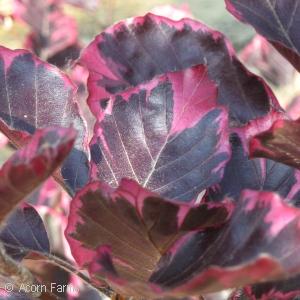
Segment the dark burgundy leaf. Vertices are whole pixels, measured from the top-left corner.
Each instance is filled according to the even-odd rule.
[[[245,287],[244,289],[249,296],[253,299],[268,299],[272,298],[279,299],[293,299],[293,296],[300,295],[300,288],[299,284],[300,280],[300,275],[297,275],[292,278],[280,281],[276,281],[264,283],[259,283],[252,286]]]
[[[247,23],[253,26],[257,32],[269,40],[276,49],[300,72],[300,37],[299,33],[300,19],[300,9],[299,2],[294,0],[259,0],[255,1],[241,0],[226,0],[226,6],[229,12],[230,12],[239,20],[244,23]]]
[[[25,256],[31,252],[37,252],[42,255],[50,253],[50,246],[47,234],[42,220],[37,212],[34,207],[28,204],[24,203],[20,208],[15,210],[4,225],[0,235],[1,242],[5,248],[7,253],[13,258],[17,260],[22,260]]]
[[[24,146],[35,132],[38,129],[53,125],[57,125],[63,127],[68,127],[71,123],[78,132],[78,137],[70,155],[61,167],[61,175],[57,175],[56,178],[62,177],[69,193],[74,195],[76,191],[87,183],[89,174],[89,151],[87,147],[87,133],[85,124],[82,118],[75,100],[75,88],[67,76],[62,73],[56,68],[48,64],[37,59],[34,55],[27,51],[23,50],[11,50],[1,47],[0,52],[0,104],[1,108],[0,113],[0,129],[13,143],[19,147]]]
[[[226,165],[223,178],[221,182],[215,186],[209,188],[206,197],[206,201],[222,201],[225,196],[231,197],[237,201],[242,190],[247,189],[260,190],[277,192],[286,201],[299,205],[300,195],[298,186],[300,181],[300,172],[293,168],[285,165],[280,161],[281,163],[268,159],[255,159],[249,160],[249,150],[248,143],[250,138],[259,132],[263,131],[271,126],[272,122],[278,118],[284,118],[286,117],[282,114],[272,112],[269,116],[253,121],[247,127],[232,130],[230,136],[232,155],[231,159]]]
[[[33,30],[29,36],[27,42],[27,47],[29,47],[40,57],[45,60],[50,57],[70,46],[75,45],[78,37],[77,24],[73,18],[64,14],[61,10],[61,2],[58,0],[14,0],[14,17],[27,23]]]
[[[21,200],[35,189],[53,173],[69,154],[73,146],[76,135],[76,131],[72,128],[61,128],[52,126],[44,130],[37,131],[35,135],[29,143],[23,148],[17,152],[5,163],[0,171],[0,202],[1,206],[0,225],[4,221],[14,208]]]
[[[117,263],[112,260],[107,246],[98,247],[98,254],[91,265],[90,271],[93,278],[97,281],[100,276],[105,275],[109,284],[118,292],[124,295],[151,298],[155,298],[155,295],[179,297],[209,293],[228,288],[244,286],[249,282],[255,282],[285,278],[287,274],[292,275],[300,271],[300,254],[299,250],[300,234],[299,228],[300,214],[299,210],[283,203],[281,198],[275,193],[244,190],[241,197],[229,221],[220,227],[212,227],[190,233],[183,237],[166,252],[158,264],[156,269],[147,282],[142,282],[137,280],[131,281],[118,274],[115,267]]]
[[[232,124],[246,124],[249,120],[268,114],[270,107],[270,102],[277,107],[278,105],[274,95],[261,79],[248,72],[237,58],[232,47],[226,38],[221,34],[196,21],[185,19],[176,22],[165,18],[149,14],[143,17],[129,19],[108,29],[98,36],[88,47],[83,50],[80,61],[89,69],[90,75],[88,82],[89,96],[88,102],[94,115],[98,116],[102,110],[103,105],[112,95],[131,87],[147,82],[159,75],[178,70],[183,70],[201,64],[208,64],[208,76],[218,84],[219,89],[218,104],[227,106]]]
[[[269,40],[270,43],[276,48],[278,52],[290,62],[295,68],[299,73],[300,69],[300,56],[298,55],[299,51],[298,49],[297,53],[292,50],[289,49],[282,45],[282,44]]]
[[[82,47],[77,43],[75,44],[70,46],[60,51],[54,55],[48,58],[47,61],[48,62],[58,67],[59,68],[63,68],[67,66],[70,61],[78,59],[80,52],[80,51]],[[36,51],[33,52],[37,53]]]
[[[164,197],[187,202],[192,201],[204,189],[217,183],[221,180],[224,167],[230,156],[227,130],[228,126],[227,113],[224,107],[216,107],[216,85],[208,79],[205,66],[200,65],[193,68],[178,72],[168,73],[149,82],[123,92],[112,97],[109,105],[98,120],[91,143],[92,171],[92,178],[101,180],[116,188],[122,178],[130,178],[136,180],[140,185],[158,193]]]
[[[85,188],[78,192],[71,205],[71,210],[67,227],[65,233],[75,259],[81,268],[87,268],[95,255],[97,246],[104,244],[110,244],[113,249],[113,256],[117,266],[117,270],[127,279],[142,279],[146,280],[150,277],[162,255],[181,237],[188,232],[200,228],[219,225],[228,219],[234,207],[234,202],[214,203],[194,205],[163,199],[158,195],[143,188],[133,180],[123,179],[119,188],[115,191],[100,181],[91,182]]]
[[[252,138],[250,142],[250,157],[263,157],[268,158],[295,168],[300,169],[300,145],[299,140],[300,124],[300,120],[293,121],[289,120],[276,120],[272,126],[269,130],[259,134]]]

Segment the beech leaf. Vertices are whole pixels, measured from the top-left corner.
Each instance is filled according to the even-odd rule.
[[[287,85],[291,83],[295,74],[295,69],[266,39],[260,35],[256,35],[253,39],[243,50],[240,55],[242,62],[249,66],[253,69],[260,74],[275,86],[282,86]]]
[[[274,95],[261,79],[247,71],[237,58],[232,46],[222,34],[196,21],[188,19],[183,19],[179,21],[173,21],[163,17],[148,14],[144,17],[132,18],[119,23],[101,33],[89,46],[82,51],[80,62],[87,67],[90,73],[88,81],[89,96],[88,102],[93,113],[96,117],[102,112],[108,99],[114,94],[149,81],[156,77],[166,73],[183,70],[201,64],[208,64],[208,74],[211,80],[217,82],[220,92],[218,96],[218,104],[227,106],[232,124],[244,124],[257,117],[266,115],[270,109],[270,101],[274,106],[279,107]]]
[[[0,203],[1,207],[0,224],[4,221],[15,206],[50,176],[69,154],[73,146],[76,135],[76,131],[72,128],[61,128],[53,126],[43,130],[37,131],[35,135],[29,143],[23,148],[14,154],[3,166],[0,171]]]
[[[197,205],[184,203],[163,199],[158,195],[143,188],[134,181],[123,178],[118,189],[115,191],[100,181],[96,181],[89,184],[77,194],[71,205],[71,210],[67,227],[65,233],[73,255],[80,267],[87,268],[92,260],[96,255],[96,250],[98,245],[108,244],[112,246],[114,258],[119,272],[128,279],[142,279],[147,280],[156,267],[159,260],[166,251],[182,236],[188,232],[200,228],[220,225],[228,219],[234,207],[233,202],[202,204]]]
[[[41,255],[50,253],[50,244],[45,227],[41,218],[37,212],[34,207],[26,203],[22,203],[21,208],[16,209],[4,225],[1,232],[0,237],[1,242],[5,248],[6,252],[13,258],[17,260],[21,260],[28,254],[32,252],[37,253]]]
[[[285,164],[294,168],[300,169],[300,145],[299,141],[300,127],[300,120],[293,121],[289,120],[276,120],[270,129],[253,137],[250,142],[250,158],[259,157],[263,157],[268,158],[281,163]]]
[[[78,136],[70,154],[62,166],[60,174],[56,174],[56,179],[61,182],[64,178],[64,183],[69,193],[73,196],[76,191],[87,183],[89,175],[89,151],[87,147],[87,132],[86,127],[78,108],[76,101],[75,88],[67,76],[54,67],[38,59],[31,53],[25,50],[10,50],[0,46],[0,103],[1,107],[0,114],[0,129],[17,147],[22,147],[29,141],[36,130],[50,126],[55,125],[62,127],[69,127],[71,123],[78,132]]]
[[[285,118],[287,117],[283,114],[273,112],[267,116],[249,123],[249,125],[242,128],[236,128],[231,131],[230,137],[232,154],[231,159],[226,165],[223,178],[217,185],[209,188],[206,197],[206,201],[222,201],[225,196],[230,197],[237,201],[242,190],[248,189],[277,192],[285,201],[292,203],[297,206],[300,205],[300,192],[298,186],[300,182],[300,172],[296,169],[282,163],[282,159],[276,161],[272,160],[275,159],[269,155],[264,157],[272,158],[270,159],[258,158],[249,160],[249,153],[254,150],[249,149],[248,145],[250,138],[260,132],[269,128],[276,119]],[[252,139],[250,144],[253,144]],[[253,148],[253,145],[249,147]]]
[[[26,44],[40,57],[45,60],[53,56],[68,47],[76,44],[78,35],[77,24],[73,18],[64,14],[62,10],[60,1],[56,0],[14,0],[14,17],[27,23],[33,30],[28,36]]]
[[[253,299],[268,299],[272,298],[281,299],[296,299],[292,297],[300,294],[300,289],[299,285],[300,275],[292,276],[291,278],[279,281],[274,281],[263,283],[258,283],[251,286],[244,287],[244,289],[249,296]]]
[[[165,253],[159,262],[156,269],[147,282],[135,279],[129,280],[117,270],[117,264],[111,256],[108,246],[99,246],[97,255],[91,265],[90,270],[91,276],[96,280],[105,275],[110,286],[119,293],[123,295],[149,298],[168,297],[180,297],[198,295],[215,292],[224,289],[243,286],[255,282],[286,278],[287,274],[292,275],[300,271],[300,254],[299,249],[300,233],[299,229],[300,211],[283,203],[281,198],[276,193],[244,190],[236,208],[228,221],[220,227],[210,227],[186,235]]]
[[[259,0],[255,1],[241,0],[225,0],[227,9],[239,20],[244,23],[247,23],[253,26],[257,32],[269,40],[276,49],[300,72],[300,37],[298,29],[300,25],[300,9],[299,2],[294,0]]]
[[[130,178],[135,180],[144,187],[156,192],[165,197],[187,202],[194,200],[200,192],[209,186],[217,183],[221,180],[224,167],[230,156],[229,145],[227,132],[228,124],[226,108],[216,106],[216,86],[207,76],[205,66],[201,65],[181,72],[168,73],[156,78],[151,81],[113,96],[107,108],[99,118],[94,131],[94,136],[90,143],[92,162],[92,179],[100,179],[116,189],[122,178]]]

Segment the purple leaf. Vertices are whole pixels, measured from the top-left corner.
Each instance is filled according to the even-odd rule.
[[[24,146],[30,139],[37,129],[43,128],[54,125],[64,127],[68,127],[71,123],[78,132],[78,137],[70,155],[61,167],[61,174],[57,174],[56,177],[60,182],[62,177],[69,193],[74,195],[76,191],[87,183],[89,174],[89,151],[87,147],[87,133],[85,124],[82,118],[75,100],[75,88],[67,76],[54,67],[46,63],[41,61],[28,51],[22,50],[11,50],[1,47],[0,50],[0,103],[1,107],[0,116],[0,129],[13,143],[19,147]]]
[[[221,180],[224,167],[230,156],[229,145],[227,131],[228,126],[227,113],[224,107],[216,107],[216,86],[207,76],[205,66],[200,65],[193,68],[178,72],[168,73],[154,79],[150,82],[125,91],[112,97],[108,107],[100,117],[94,131],[94,136],[90,144],[92,161],[92,178],[101,180],[116,188],[122,178],[132,178],[144,187],[156,192],[165,197],[187,202],[192,201],[204,189],[217,183]]]
[[[297,187],[300,181],[300,172],[293,168],[281,163],[268,159],[255,159],[249,160],[249,149],[248,144],[251,137],[264,130],[270,127],[274,120],[281,118],[286,118],[285,115],[273,112],[269,115],[251,122],[247,127],[232,129],[230,137],[232,154],[231,159],[226,165],[222,181],[215,186],[209,188],[206,197],[206,201],[222,201],[225,196],[230,197],[237,201],[242,190],[247,189],[270,191],[276,192],[284,199],[298,206],[300,203],[300,193]]]
[[[294,67],[269,43],[266,39],[259,35],[256,35],[250,43],[245,47],[240,55],[242,62],[251,67],[251,69],[255,69],[256,73],[260,74],[270,82],[274,85],[278,86],[290,84],[293,78],[295,71]]]
[[[244,23],[247,23],[253,26],[257,32],[269,40],[276,49],[300,72],[300,41],[299,36],[300,17],[299,19],[300,11],[299,2],[294,0],[265,0],[267,1],[259,0],[255,1],[241,0],[226,0],[226,6],[229,12],[230,12],[239,20]]]
[[[205,227],[216,226],[226,221],[234,208],[233,202],[216,203],[193,205],[164,199],[158,195],[143,188],[135,182],[127,179],[123,179],[119,188],[115,191],[100,181],[91,182],[85,188],[78,192],[71,205],[71,210],[65,234],[70,245],[73,256],[81,268],[87,268],[96,253],[97,245],[108,244],[112,246],[114,259],[117,265],[117,269],[126,278],[147,280],[157,266],[157,263],[164,253],[183,235],[193,230]]]
[[[31,47],[38,56],[45,60],[68,47],[76,44],[78,35],[77,24],[73,18],[64,14],[61,9],[61,3],[57,0],[14,0],[14,17],[27,23],[33,30],[29,36],[27,42],[27,46],[31,45]]]
[[[107,246],[98,247],[98,253],[91,265],[90,272],[96,282],[105,275],[110,286],[120,294],[147,298],[168,297],[179,297],[204,294],[228,288],[244,286],[251,282],[255,282],[286,278],[287,275],[291,276],[300,271],[300,254],[299,250],[300,234],[299,226],[300,216],[299,210],[283,203],[281,198],[275,193],[245,190],[242,194],[237,206],[229,220],[222,227],[212,227],[190,233],[184,236],[167,251],[158,263],[156,269],[147,282],[135,279],[128,279],[116,269],[117,264],[111,257]]]
[[[300,289],[299,285],[300,275],[297,275],[293,277],[285,280],[280,281],[276,281],[264,283],[260,283],[250,286],[244,287],[244,289],[249,296],[253,299],[268,299],[272,298],[281,299],[287,299],[285,300],[293,299],[293,296],[300,295]]]
[[[61,128],[53,126],[43,130],[37,131],[35,135],[29,143],[23,148],[14,154],[3,166],[0,171],[0,202],[1,206],[0,225],[5,220],[12,210],[21,200],[35,189],[53,173],[69,154],[73,146],[76,135],[76,131],[72,128]]]
[[[37,212],[34,207],[28,204],[24,203],[20,209],[16,209],[4,225],[0,235],[1,242],[5,248],[7,253],[13,258],[17,260],[22,260],[25,256],[31,252],[35,252],[41,255],[50,253],[50,246],[47,234],[42,220]]]
[[[149,14],[144,17],[133,18],[119,23],[103,32],[82,52],[80,62],[88,68],[90,75],[88,82],[89,94],[88,103],[95,116],[99,116],[108,99],[114,94],[149,81],[157,76],[167,73],[186,69],[201,64],[208,64],[208,76],[218,84],[219,89],[218,104],[227,106],[232,124],[247,124],[248,121],[267,114],[270,109],[270,102],[279,107],[274,95],[261,79],[247,71],[237,58],[231,45],[223,35],[196,21],[185,19],[176,22],[159,16]]]
[[[300,169],[300,149],[299,140],[300,120],[293,121],[289,120],[276,120],[270,129],[257,135],[251,139],[250,144],[250,157],[263,157],[268,158],[295,168]]]
[[[79,57],[82,46],[78,43],[75,44],[70,46],[69,46],[52,56],[47,59],[47,62],[56,66],[61,69],[65,68],[69,68],[69,66],[70,62],[75,60]],[[40,52],[34,50],[35,55],[36,54]],[[35,49],[31,47],[30,47],[30,49]]]

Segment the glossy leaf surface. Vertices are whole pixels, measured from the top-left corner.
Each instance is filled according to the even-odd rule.
[[[90,73],[88,84],[90,94],[88,102],[93,113],[96,117],[102,112],[106,102],[111,96],[124,90],[149,81],[158,76],[166,73],[189,68],[201,64],[208,64],[208,76],[218,84],[219,89],[218,100],[219,105],[227,105],[231,121],[235,124],[245,124],[250,120],[268,113],[270,108],[268,103],[273,102],[277,107],[277,101],[273,94],[261,79],[248,72],[237,58],[232,47],[223,35],[196,21],[185,19],[176,22],[165,18],[149,14],[144,17],[134,18],[119,23],[100,34],[82,53],[80,62],[87,67]]]
[[[109,250],[105,246],[98,248],[98,255],[92,264],[90,270],[94,278],[105,275],[110,285],[120,293],[140,297],[152,298],[166,296],[179,297],[209,293],[228,288],[243,286],[250,282],[263,281],[282,278],[288,273],[299,272],[300,268],[299,245],[300,236],[299,225],[300,215],[298,209],[290,207],[282,202],[281,198],[277,194],[268,192],[261,192],[246,190],[242,195],[230,219],[223,226],[215,228],[211,227],[204,230],[193,232],[185,236],[166,252],[158,264],[157,268],[150,278],[147,283],[139,281],[129,281],[119,275],[114,267],[115,263],[111,260]]]
[[[24,203],[21,207],[15,210],[4,225],[0,235],[1,242],[5,248],[7,253],[13,258],[17,260],[22,260],[25,256],[31,252],[36,252],[42,255],[50,253],[50,246],[47,234],[43,222],[41,218],[37,212],[34,207],[28,204]]]
[[[226,7],[236,18],[242,22],[250,24],[255,28],[257,32],[269,40],[272,44],[285,58],[291,62],[298,71],[300,71],[300,37],[298,29],[300,25],[300,6],[298,1],[292,0],[259,0],[255,1],[241,0],[226,0]]]
[[[70,155],[61,167],[61,173],[58,177],[62,177],[69,193],[72,195],[81,187],[87,183],[89,174],[89,161],[88,163],[89,152],[87,146],[87,136],[86,127],[75,101],[75,88],[67,76],[54,67],[37,59],[34,55],[27,51],[23,50],[11,50],[1,47],[0,52],[0,103],[1,107],[0,114],[0,129],[13,143],[19,147],[24,146],[30,139],[37,129],[55,125],[63,127],[68,127],[71,123],[78,132],[78,136]]]
[[[37,131],[35,135],[27,145],[27,146],[15,153],[3,166],[0,171],[0,203],[1,207],[0,222],[2,224],[14,207],[30,193],[35,189],[53,173],[66,158],[72,149],[76,135],[76,131],[72,128],[49,127],[49,128],[43,130]]]
[[[128,90],[113,97],[103,115],[99,119],[94,131],[95,134],[90,144],[92,160],[92,178],[99,179],[116,188],[122,178],[129,178],[133,179],[143,186],[168,198],[188,202],[193,200],[203,189],[220,181],[224,167],[230,156],[227,129],[228,125],[227,112],[223,107],[216,107],[216,85],[208,79],[205,66],[198,66],[183,72],[168,73],[155,79],[150,82]]]
[[[226,221],[234,208],[233,202],[192,205],[163,199],[158,195],[143,188],[133,181],[124,178],[121,183],[119,188],[115,191],[100,181],[93,182],[80,191],[72,202],[66,236],[70,244],[73,256],[80,267],[87,268],[89,264],[96,255],[96,249],[99,245],[108,244],[112,246],[114,259],[117,265],[117,269],[125,278],[147,280],[156,267],[159,260],[166,251],[181,237],[188,232],[205,227],[216,226]]]

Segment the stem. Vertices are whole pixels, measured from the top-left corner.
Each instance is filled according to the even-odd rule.
[[[65,261],[51,254],[47,255],[44,255],[46,259],[45,260],[46,262],[51,263],[67,271],[68,272],[73,274],[77,276],[84,282],[89,286],[96,290],[102,297],[106,296],[110,298],[110,296],[115,293],[107,288],[100,287],[93,282],[89,277],[85,275],[81,272],[77,270],[77,268]]]
[[[0,273],[8,276],[13,283],[16,287],[20,288],[22,284],[27,285],[36,285],[38,284],[34,276],[30,273],[28,269],[18,262],[14,260],[8,255],[6,253],[5,249],[1,243],[0,246]],[[32,291],[28,292],[28,294],[34,297],[38,297],[42,293],[38,292],[31,292]]]

